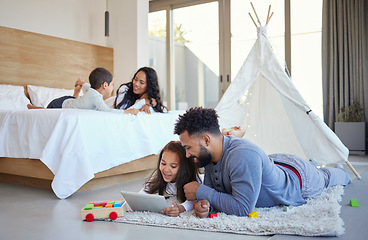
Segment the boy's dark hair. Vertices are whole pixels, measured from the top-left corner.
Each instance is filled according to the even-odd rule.
[[[177,197],[181,202],[185,202],[186,200],[185,194],[183,189],[184,185],[190,182],[199,180],[199,172],[197,166],[192,158],[186,158],[186,151],[179,141],[171,141],[161,150],[158,161],[156,170],[152,174],[148,179],[145,184],[145,192],[152,194],[164,195],[166,188],[167,184],[164,180],[160,171],[160,167],[162,156],[165,151],[169,151],[177,154],[180,160],[178,173],[176,177],[176,181]]]
[[[201,134],[205,132],[215,134],[221,134],[219,125],[218,120],[218,116],[215,110],[210,108],[194,107],[196,108],[191,108],[186,111],[183,115],[180,115],[175,125],[174,133],[179,135],[185,131],[187,131],[189,136],[196,134]]]
[[[93,89],[99,89],[105,81],[109,86],[113,78],[112,74],[106,69],[101,67],[100,67],[95,69],[90,73],[89,78],[89,80],[90,84]]]

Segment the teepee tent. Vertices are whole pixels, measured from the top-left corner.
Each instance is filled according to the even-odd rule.
[[[267,23],[264,27],[260,24],[258,31],[258,38],[240,70],[215,108],[219,116],[220,128],[227,128],[238,126],[245,130],[244,138],[248,139],[262,148],[267,154],[278,153],[295,154],[305,159],[316,159],[319,165],[346,162],[359,179],[360,177],[348,161],[349,151],[331,129],[311,110],[290,79],[278,62],[276,57],[267,38]]]

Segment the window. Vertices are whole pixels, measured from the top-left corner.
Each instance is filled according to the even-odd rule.
[[[188,6],[191,1],[186,1],[185,7],[174,6],[173,15],[175,29],[177,37],[175,45],[175,81],[176,109],[184,109],[196,106],[215,107],[219,100],[219,77],[220,73],[219,66],[219,4],[226,0],[222,0],[192,6]],[[322,101],[321,44],[322,7],[321,0],[313,0],[306,2],[290,2],[291,20],[291,73],[293,82],[302,96],[316,114],[323,118]],[[253,10],[249,2],[241,0],[230,0],[231,36],[231,58],[226,56],[221,59],[227,63],[231,62],[231,81],[235,78],[257,38],[257,30],[248,14],[251,13],[255,21],[257,21]],[[271,45],[281,67],[285,68],[285,0],[261,0],[253,2],[256,12],[261,22],[264,26],[270,3],[273,16],[267,27],[267,34]],[[161,41],[161,48],[150,43],[150,63],[158,71],[163,98],[164,100],[166,95],[166,56],[165,39],[162,37],[154,41]],[[165,11],[149,13],[150,27],[161,18],[161,25],[166,26]],[[193,1],[194,4],[202,1]]]
[[[175,109],[184,110],[194,106],[215,107],[218,102],[219,49],[218,16],[218,2],[209,3],[186,7],[173,10],[174,43],[175,73]],[[150,52],[149,54],[151,67],[155,68],[159,76],[159,82],[163,100],[166,101],[167,97],[166,80],[167,82],[166,69],[166,11],[157,11],[149,14]]]
[[[248,13],[250,13],[258,25],[256,17],[252,8],[249,2],[241,0],[231,0],[231,69],[232,81],[240,69],[254,44],[257,38],[257,30],[253,22]],[[284,22],[284,0],[271,1],[261,0],[259,1],[254,1],[253,4],[262,25],[265,26],[269,6],[271,3],[271,12],[275,12],[274,13],[267,27],[267,34],[271,45],[275,54],[278,59],[281,66],[285,67],[284,40],[285,25]]]
[[[175,32],[180,32],[176,38],[175,53],[175,63],[176,93],[177,109],[185,109],[189,107],[201,106],[206,107],[216,107],[218,100],[219,50],[218,2],[212,2],[183,8],[175,9],[173,12]]]
[[[167,88],[166,79],[167,79],[166,74],[166,11],[159,11],[148,14],[148,19],[149,41],[149,65],[156,70],[158,77],[161,95],[163,101],[165,106],[167,106],[167,93],[166,86]]]
[[[321,43],[322,17],[322,1],[318,0],[311,0],[307,2],[300,1],[296,2],[292,1],[291,4],[291,59],[292,79],[294,84],[311,109],[323,120],[322,80],[322,55]]]

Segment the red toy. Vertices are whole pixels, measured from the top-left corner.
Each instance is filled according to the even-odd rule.
[[[218,217],[217,213],[209,213],[209,218],[211,218]]]

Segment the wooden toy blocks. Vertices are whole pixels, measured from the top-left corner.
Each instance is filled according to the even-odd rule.
[[[86,221],[91,222],[95,219],[111,218],[109,219],[114,220],[116,220],[118,216],[119,217],[125,216],[124,215],[127,210],[127,206],[126,202],[124,199],[117,201],[99,201],[91,202],[85,205],[85,206],[81,211],[81,219]]]

